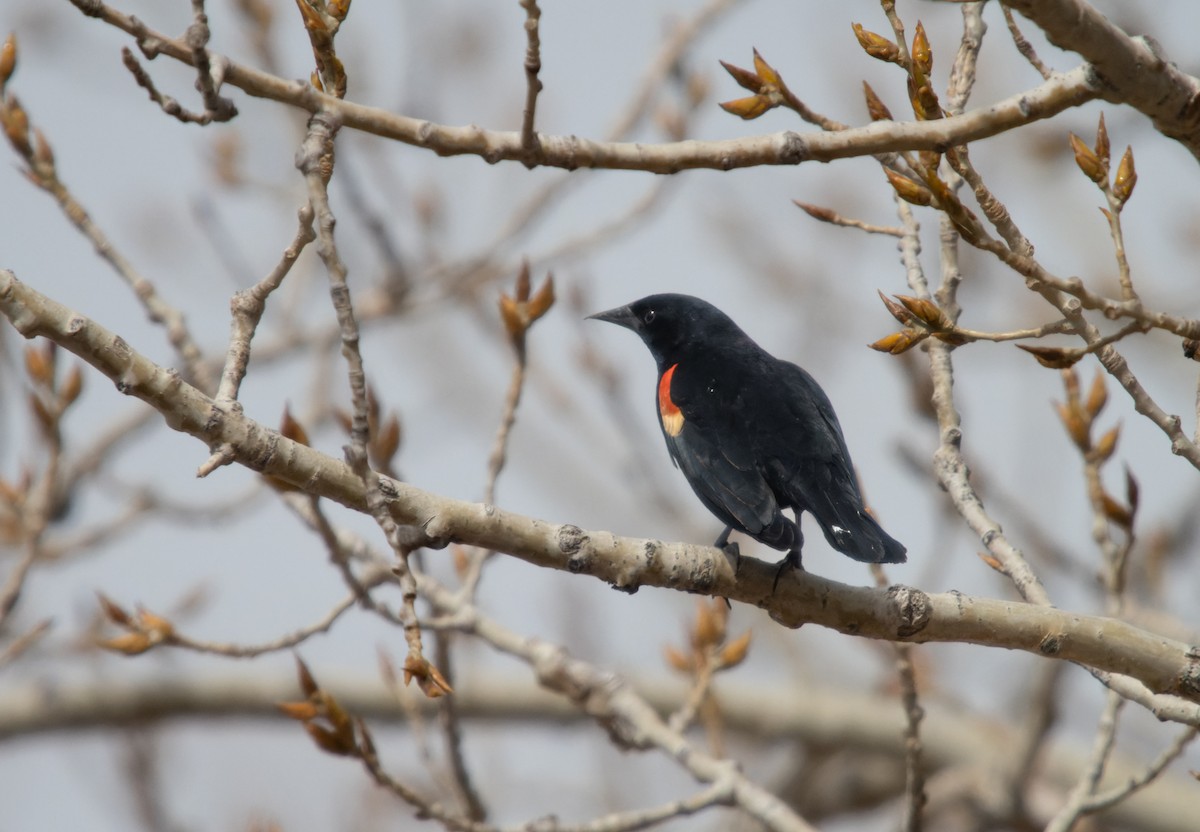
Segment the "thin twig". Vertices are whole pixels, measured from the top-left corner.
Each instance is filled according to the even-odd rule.
[[[232,101],[219,95],[218,91],[221,84],[224,67],[222,59],[216,62],[220,74],[215,70],[207,49],[210,33],[205,7],[205,0],[192,0],[193,20],[186,31],[185,39],[192,52],[192,62],[197,72],[196,88],[201,94],[205,107],[205,115],[215,122],[224,122],[230,120],[237,115],[237,110]]]
[[[415,546],[403,538],[398,525],[389,512],[387,502],[380,488],[380,476],[370,468],[367,451],[369,436],[369,404],[363,360],[359,348],[360,336],[347,280],[347,269],[339,254],[334,237],[335,220],[328,201],[327,184],[333,172],[334,158],[334,139],[340,127],[338,120],[329,113],[318,113],[310,119],[308,133],[297,154],[297,166],[304,176],[317,225],[317,251],[325,266],[330,284],[330,296],[338,320],[352,403],[350,443],[345,449],[346,461],[365,486],[369,511],[384,533],[397,558],[394,568],[402,594],[402,624],[410,655],[404,667],[424,684],[427,677],[419,675],[429,668],[422,652],[421,634],[416,611],[417,584],[408,559]],[[364,603],[371,604],[364,593],[359,598]],[[347,565],[345,574],[352,576]]]
[[[295,237],[271,272],[254,286],[236,293],[231,302],[231,332],[228,350],[216,397],[218,402],[228,405],[237,400],[241,384],[246,374],[251,354],[251,344],[266,308],[267,299],[282,283],[303,250],[314,238],[312,203],[307,203],[298,210],[298,225]]]
[[[904,230],[900,227],[873,225],[863,221],[847,217],[827,208],[798,200],[793,200],[793,203],[803,210],[810,216],[820,221],[839,226],[858,229],[870,233],[886,235],[898,238],[904,236]]]
[[[1001,3],[1001,9],[1014,44],[1019,52],[1041,76],[1044,80],[1048,80],[1053,74],[1052,70],[1043,62],[1020,30],[1016,22],[1011,9],[1007,3]]]
[[[450,768],[453,786],[468,818],[473,821],[487,821],[488,811],[470,773],[465,755],[461,715],[457,696],[438,697],[438,715]],[[439,630],[434,633],[434,653],[436,665],[451,684],[455,684],[453,669],[453,653],[451,645],[456,636],[454,632]]]
[[[1081,807],[1083,813],[1093,813],[1105,810],[1124,800],[1151,783],[1160,776],[1167,766],[1179,757],[1200,731],[1196,726],[1191,726],[1180,732],[1169,746],[1137,776],[1130,777],[1126,782],[1107,791],[1094,793]]]
[[[38,642],[41,638],[49,632],[52,626],[52,619],[43,619],[26,632],[19,635],[13,639],[0,650],[0,670],[11,664]]]
[[[520,5],[525,11],[524,27],[527,39],[524,66],[526,78],[526,96],[521,129],[521,145],[530,155],[530,165],[536,156],[539,148],[538,136],[535,130],[535,118],[537,98],[543,88],[539,75],[541,69],[540,42],[539,28],[541,11],[536,0],[521,0]]]
[[[1045,832],[1069,832],[1084,812],[1087,801],[1095,793],[1113,749],[1119,714],[1125,701],[1119,694],[1110,691],[1106,699],[1106,704],[1098,725],[1089,765],[1069,795],[1066,803],[1045,827]]]
[[[163,112],[184,123],[209,124],[212,120],[212,114],[208,112],[197,113],[187,109],[176,99],[159,91],[150,75],[138,60],[129,47],[123,47],[121,51],[122,61],[140,87],[146,90],[151,101],[158,105]]]
[[[311,624],[266,642],[250,645],[222,642],[205,641],[191,638],[177,632],[173,633],[165,643],[197,652],[219,655],[229,658],[251,658],[266,654],[293,649],[315,635],[328,632],[343,613],[352,608],[358,603],[358,593],[352,593],[335,605],[323,616]],[[385,572],[374,579],[374,584],[390,578]]]

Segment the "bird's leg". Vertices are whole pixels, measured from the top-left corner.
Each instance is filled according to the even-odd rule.
[[[796,541],[785,557],[779,564],[775,576],[772,589],[772,594],[776,590],[780,579],[788,567],[803,571],[802,558],[801,552],[803,543],[803,537],[797,524],[797,537]]]
[[[733,529],[732,526],[727,526],[714,543],[715,547],[723,550],[726,555],[734,558],[735,564],[735,578],[740,570],[741,559],[740,548],[736,542],[730,543],[728,539]]]

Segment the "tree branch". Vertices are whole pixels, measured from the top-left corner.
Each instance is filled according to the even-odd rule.
[[[1163,54],[1160,46],[1150,38],[1130,36],[1084,0],[1005,0],[1005,4],[1016,10],[1042,29],[1051,42],[1062,49],[1077,53],[1093,66],[1105,99],[1131,106],[1149,117],[1159,132],[1180,142],[1200,160],[1200,80],[1183,72]]]
[[[534,565],[590,575],[627,590],[644,585],[686,590],[741,601],[767,610],[776,621],[794,628],[810,622],[842,632],[883,640],[961,642],[1019,650],[1078,663],[1100,671],[1132,676],[1152,692],[1182,697],[1188,703],[1166,701],[1155,714],[1161,717],[1200,726],[1200,648],[1144,631],[1120,621],[1010,601],[969,597],[955,592],[930,595],[910,587],[894,586],[885,590],[848,586],[805,572],[790,573],[774,590],[775,567],[765,562],[746,560],[737,573],[722,551],[711,547],[618,537],[606,531],[587,532],[571,524],[553,524],[480,504],[448,499],[381,476],[380,487],[396,522],[420,526],[433,541],[456,541],[508,553]],[[132,349],[122,338],[18,281],[11,271],[0,270],[0,310],[25,337],[46,336],[110,377],[121,392],[138,397],[160,412],[170,427],[201,439],[211,447],[228,446],[238,463],[362,512],[368,505],[363,481],[345,463],[292,441],[237,412],[218,409],[212,399]]]
[[[145,724],[147,720],[250,719],[292,725],[275,704],[296,697],[296,683],[293,674],[267,675],[259,671],[208,673],[192,678],[112,678],[99,685],[92,679],[62,684],[27,683],[0,690],[0,741],[67,731],[106,730]],[[878,751],[898,760],[904,755],[903,716],[893,697],[828,689],[803,684],[779,690],[726,678],[722,683],[721,712],[726,729],[750,738],[779,742],[788,738],[821,746],[835,741],[842,748]],[[998,759],[1018,751],[1019,726],[966,715],[957,709],[929,701],[923,733],[924,758],[931,771],[994,765]],[[591,718],[567,700],[530,682],[505,675],[485,675],[455,692],[465,719],[513,725],[569,726]],[[1168,776],[1113,807],[1104,816],[1106,822],[1147,832],[1194,832],[1195,783],[1191,778]],[[408,724],[410,711],[397,701],[394,689],[374,678],[340,674],[329,686],[339,703],[351,713],[379,726]],[[1068,789],[1087,760],[1083,749],[1059,742],[1047,744],[1032,775],[1057,788]],[[675,679],[640,677],[631,681],[632,688],[660,714],[678,708],[687,686]],[[1145,777],[1146,765],[1119,753],[1108,763],[1112,783],[1124,783]],[[429,713],[437,705],[421,697],[411,697],[413,704]]]
[[[788,165],[911,150],[937,150],[993,136],[1019,126],[1050,117],[1101,95],[1086,64],[1022,93],[962,115],[925,122],[882,122],[838,132],[800,134],[792,131],[727,140],[650,143],[592,141],[573,136],[540,135],[533,152],[523,144],[521,131],[492,131],[476,126],[455,127],[409,117],[324,95],[305,82],[287,80],[210,53],[210,60],[226,67],[223,81],[253,96],[282,102],[314,113],[322,110],[347,127],[434,151],[440,156],[478,155],[491,165],[503,161],[568,169],[591,168],[638,170],[666,175],[697,168],[724,170],[763,165]],[[142,21],[95,0],[71,0],[81,10],[134,36],[146,55],[165,55],[191,65],[195,57],[186,43],[150,29]]]

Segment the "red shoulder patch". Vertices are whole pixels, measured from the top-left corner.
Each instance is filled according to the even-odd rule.
[[[671,380],[678,364],[674,364],[663,373],[660,379],[658,387],[658,401],[661,421],[664,432],[673,437],[678,436],[682,429],[684,422],[683,414],[671,398],[670,391]]]

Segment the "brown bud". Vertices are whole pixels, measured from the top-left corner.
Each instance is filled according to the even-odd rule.
[[[319,687],[315,679],[304,661],[297,656],[296,659],[298,679],[301,689],[306,696],[312,696],[319,691]]]
[[[165,640],[174,634],[174,626],[168,619],[153,613],[141,607],[138,611],[138,628],[149,635],[156,643]]]
[[[910,312],[930,329],[935,330],[942,330],[951,327],[949,319],[933,301],[926,299],[903,295],[895,296],[904,306]]]
[[[1103,372],[1097,371],[1090,389],[1086,403],[1085,410],[1090,419],[1094,419],[1102,410],[1107,403],[1108,397],[1105,381],[1105,376]]]
[[[330,0],[327,7],[331,14],[339,21],[343,21],[347,15],[352,0]]]
[[[298,702],[288,702],[276,703],[276,708],[287,717],[300,721],[306,721],[315,719],[320,715],[316,706],[312,701],[305,700]]]
[[[1076,446],[1082,451],[1087,452],[1091,446],[1091,442],[1089,434],[1089,423],[1078,405],[1077,401],[1071,401],[1067,404],[1054,403],[1060,419],[1066,429],[1068,434]]]
[[[54,374],[54,363],[55,355],[54,351],[40,348],[35,345],[25,347],[24,354],[26,372],[34,383],[41,386],[52,386]]]
[[[777,89],[782,88],[783,84],[782,80],[778,73],[764,60],[756,48],[753,51],[753,60],[756,73],[765,83],[771,85]]]
[[[337,733],[343,735],[350,735],[352,730],[352,722],[349,715],[336,699],[326,691],[322,690],[317,695],[319,709],[328,720]]]
[[[917,205],[924,206],[930,205],[933,200],[933,195],[929,189],[913,180],[888,168],[884,168],[885,174],[898,195],[907,202]]]
[[[50,409],[37,392],[31,392],[29,395],[29,403],[32,411],[37,422],[42,429],[48,432],[52,431],[58,419],[58,413]]]
[[[718,103],[722,109],[745,120],[752,120],[759,117],[774,106],[770,98],[764,95],[755,95],[753,96]]]
[[[554,286],[553,275],[549,273],[542,285],[528,302],[528,315],[530,324],[546,314],[553,305],[556,299]]]
[[[464,579],[467,575],[470,564],[470,559],[464,547],[455,545],[452,549],[452,560],[455,573],[460,580]]]
[[[53,171],[54,165],[54,157],[52,149],[48,141],[40,128],[33,128],[34,140],[34,144],[33,161],[42,168],[42,174],[44,175]]]
[[[1081,170],[1088,178],[1097,183],[1103,182],[1107,175],[1107,169],[1095,152],[1090,148],[1074,133],[1069,133],[1069,141],[1077,164]]]
[[[1133,522],[1133,514],[1130,509],[1122,505],[1113,498],[1105,491],[1101,496],[1102,507],[1105,515],[1109,520],[1126,529],[1132,528]]]
[[[682,673],[689,674],[693,673],[695,669],[695,664],[692,655],[687,655],[670,645],[664,646],[664,656],[669,666]]]
[[[1140,488],[1136,479],[1127,465],[1125,466],[1126,488],[1126,496],[1130,509],[1131,516],[1136,514],[1139,504],[1140,492]]]
[[[1080,388],[1079,379],[1077,373],[1073,370],[1068,369],[1062,372],[1061,376],[1069,402],[1077,402],[1080,395]]]
[[[122,607],[102,593],[97,592],[97,597],[104,615],[111,621],[116,624],[127,627],[131,626],[131,617]]]
[[[16,96],[10,94],[0,109],[0,124],[13,147],[22,157],[29,158],[33,153],[29,138],[29,122],[27,114],[20,104]]]
[[[868,83],[864,80],[863,87],[868,113],[872,121],[889,120],[893,120],[892,114]]]
[[[984,552],[978,553],[978,556],[985,565],[1002,574],[1007,574],[1007,573],[1002,564],[996,557]]]
[[[24,495],[15,488],[4,478],[0,477],[0,501],[8,504],[15,507],[24,501]]]
[[[812,217],[823,222],[829,222],[835,220],[838,215],[833,210],[797,200],[793,200],[794,204],[803,210]]]
[[[349,756],[356,750],[353,743],[347,743],[345,737],[335,732],[329,730],[311,721],[306,721],[303,726],[318,747],[327,752],[339,756]]]
[[[72,364],[61,386],[59,393],[60,406],[64,409],[68,407],[77,400],[82,391],[83,383],[83,375],[80,365]]]
[[[1107,170],[1110,160],[1110,144],[1103,112],[1099,116],[1094,152]]]
[[[403,667],[405,684],[408,685],[411,681],[416,680],[419,688],[428,698],[437,698],[453,692],[452,688],[435,666],[423,658],[410,654],[406,659]]]
[[[894,301],[883,294],[881,290],[877,290],[882,301],[889,312],[897,321],[903,325],[908,326],[914,323],[916,319],[914,315],[903,305]]]
[[[1113,185],[1113,194],[1120,204],[1124,204],[1132,194],[1137,181],[1137,176],[1134,163],[1134,159],[1131,146],[1127,148],[1121,159]]]
[[[523,259],[517,275],[515,287],[515,297],[518,302],[523,302],[528,301],[531,289],[531,283],[530,268],[528,259]]]
[[[899,56],[899,48],[895,43],[874,32],[864,29],[861,24],[853,23],[852,28],[858,41],[867,54],[877,59],[888,62],[896,62]]]
[[[758,93],[762,87],[763,79],[756,74],[750,71],[724,61],[718,61],[722,66],[730,75],[738,85],[754,93]]]
[[[381,405],[374,391],[373,386],[368,383],[366,386],[367,414],[371,432],[373,433],[378,422],[381,410]]]
[[[376,452],[381,461],[388,462],[392,460],[400,445],[401,433],[400,423],[397,414],[392,413],[386,421],[374,442]]]
[[[918,331],[910,329],[906,329],[881,338],[875,342],[868,345],[871,349],[896,355],[905,352],[918,344],[928,336],[927,331]]]
[[[716,608],[700,600],[697,609],[697,615],[692,633],[692,643],[699,650],[714,647],[722,642],[725,636],[725,623],[728,616],[723,616]],[[724,609],[723,603],[717,602],[719,606]]]
[[[1113,454],[1117,446],[1120,430],[1119,424],[1103,434],[1096,443],[1094,449],[1095,458],[1100,462],[1106,462]]]
[[[127,632],[109,639],[98,640],[97,645],[102,648],[127,655],[137,655],[146,652],[154,646],[149,636],[144,633],[136,632]]]
[[[302,424],[292,416],[289,405],[285,404],[285,408],[281,419],[280,434],[285,437],[302,445],[309,446],[310,444],[308,435]]]
[[[1082,356],[1078,351],[1064,348],[1032,346],[1017,344],[1016,347],[1032,355],[1042,366],[1052,369],[1066,369],[1078,362]]]
[[[736,666],[746,659],[751,641],[752,632],[748,630],[742,635],[725,646],[721,651],[718,657],[721,668],[731,668]]]
[[[930,45],[922,23],[918,20],[913,37],[911,55],[914,66],[926,77],[931,73],[933,60]]]
[[[499,311],[506,330],[511,338],[520,338],[528,327],[520,312],[518,301],[502,293],[499,299]]]
[[[5,86],[15,70],[17,53],[17,42],[15,32],[8,35],[0,49],[0,94],[2,94]]]

